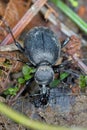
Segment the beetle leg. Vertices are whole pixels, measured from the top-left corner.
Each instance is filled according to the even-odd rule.
[[[28,96],[32,96],[30,94],[30,89],[32,84],[34,80],[34,75],[31,79],[27,80],[25,86],[26,86],[23,94],[25,94],[26,92],[30,95]]]
[[[7,29],[7,30],[11,35],[13,39],[15,44],[19,50],[23,53],[25,53],[25,49],[21,46],[19,42],[17,42],[13,34],[11,29],[6,20],[2,17],[0,17],[0,20],[2,20]],[[26,64],[26,65],[31,66],[33,65],[31,63],[27,63],[21,60],[16,60],[19,61]]]
[[[13,39],[15,44],[19,50],[23,53],[25,52],[24,48],[19,44],[20,43],[15,40],[17,39],[15,39],[10,27],[8,26],[10,25],[6,25],[6,27],[7,27],[9,32],[11,35]]]
[[[33,77],[26,82],[26,86],[30,86],[30,85],[34,79],[34,77]]]
[[[15,39],[10,27],[8,26],[10,25],[6,25],[6,27],[7,27],[9,32],[11,35],[13,39],[15,44],[19,50],[23,53],[25,52],[24,48],[19,44],[20,43],[15,40],[17,39]]]
[[[19,50],[23,53],[25,52],[25,50],[16,40],[15,44]]]
[[[68,65],[71,64],[71,60],[69,61],[64,61],[63,63],[56,65],[52,66],[53,69],[55,73],[59,73],[62,68],[63,71],[65,67],[68,63]]]
[[[62,44],[61,46],[62,48],[65,47],[70,40],[69,36]]]
[[[53,66],[54,73],[58,73],[60,71],[59,66],[60,65],[55,65],[57,66]]]
[[[2,20],[7,29],[7,30],[11,35],[15,44],[20,51],[24,53],[25,50],[24,49],[16,40],[14,36],[10,27],[7,22],[4,18],[0,16],[0,20]]]
[[[33,67],[33,64],[29,63],[31,62],[26,62],[21,59],[17,59],[15,60],[23,63],[29,66],[29,67]]]
[[[61,69],[64,69],[65,64],[61,63],[63,64],[55,65],[52,67],[54,71],[54,73],[59,73]]]

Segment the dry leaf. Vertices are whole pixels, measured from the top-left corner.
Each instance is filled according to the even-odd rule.
[[[73,36],[70,37],[70,41],[69,42],[66,46],[67,51],[66,49],[66,51],[69,55],[73,56],[75,54],[79,57],[83,56],[82,55],[81,50],[81,42],[77,37],[73,35]]]
[[[29,8],[31,3],[31,0],[10,0],[6,1],[8,0],[2,0],[4,1],[1,0],[0,3],[0,16],[2,16],[8,23],[11,28],[13,28],[17,23],[20,19],[25,13]],[[5,25],[4,27],[3,22],[0,22],[0,25],[2,29],[0,29],[0,39],[3,40],[1,38],[6,36],[6,32],[2,30],[5,30]]]

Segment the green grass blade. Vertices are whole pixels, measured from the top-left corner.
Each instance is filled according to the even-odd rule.
[[[0,102],[0,113],[2,113],[9,117],[9,118],[13,120],[17,123],[22,124],[24,126],[28,128],[31,128],[35,130],[87,130],[86,128],[68,128],[56,126],[48,125],[45,123],[41,123],[37,121],[34,121],[25,116],[26,115],[20,114],[20,113],[15,111],[6,105]]]
[[[87,32],[87,23],[85,22],[75,13],[65,4],[60,0],[50,0],[54,3],[55,3],[58,8],[62,11],[73,21],[78,25],[80,29],[84,31],[86,34]]]

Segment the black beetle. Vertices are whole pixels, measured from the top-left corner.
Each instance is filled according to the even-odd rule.
[[[25,38],[24,43],[24,52],[25,54],[33,65],[37,67],[35,74],[35,80],[38,84],[43,85],[47,85],[52,81],[54,76],[54,72],[52,68],[52,65],[54,65],[58,58],[60,54],[60,45],[54,33],[49,29],[45,27],[36,27],[34,28],[28,32]]]
[[[15,45],[19,48],[19,50],[27,56],[30,62],[25,64],[31,65],[32,64],[35,68],[36,66],[36,71],[34,75],[34,80],[35,78],[36,83],[38,83],[40,87],[40,100],[43,105],[46,104],[49,96],[48,87],[50,83],[51,83],[54,78],[54,71],[53,69],[57,70],[56,69],[58,68],[54,66],[60,55],[61,47],[61,46],[56,36],[53,31],[52,31],[48,28],[43,26],[37,27],[35,27],[29,31],[26,35],[24,42],[24,48],[22,48],[20,44],[16,41],[10,28],[8,25],[6,25],[14,40]],[[62,47],[66,45],[69,41],[69,38],[68,37],[62,45]],[[20,61],[22,62],[21,59]]]
[[[50,83],[51,83],[54,78],[54,72],[53,68],[55,68],[55,66],[54,66],[56,62],[60,56],[61,46],[56,36],[53,31],[52,32],[49,28],[42,26],[38,27],[35,27],[29,31],[26,35],[24,42],[24,48],[22,48],[18,42],[15,42],[16,46],[18,47],[20,51],[24,53],[28,58],[31,64],[35,67],[36,67],[36,71],[34,75],[34,80],[35,78],[36,83],[38,83],[41,89],[40,90],[40,100],[43,105],[46,104],[49,96],[49,92],[47,91],[49,91],[48,87]],[[62,47],[66,45],[69,41],[69,37],[62,45]]]

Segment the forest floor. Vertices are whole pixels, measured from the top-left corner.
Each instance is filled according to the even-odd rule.
[[[76,127],[74,126],[82,127],[86,127],[87,129],[87,88],[83,91],[80,90],[79,85],[77,85],[79,81],[77,80],[73,88],[73,83],[68,85],[67,86],[69,78],[65,78],[64,81],[57,86],[50,89],[49,99],[47,105],[44,106],[34,107],[38,104],[36,104],[39,97],[35,98],[36,97],[29,97],[29,93],[33,95],[37,88],[37,86],[34,82],[31,86],[31,88],[34,87],[34,90],[30,89],[32,90],[28,93],[26,91],[16,99],[16,101],[12,104],[12,108],[16,110],[21,112],[27,116],[32,119],[37,120],[51,124],[69,127]],[[0,88],[1,97],[0,95],[0,101],[5,102],[12,99],[15,96],[4,95],[3,92],[2,86],[10,86],[17,85],[17,78],[21,76],[21,70],[23,66],[23,64],[19,62],[7,60],[7,58],[3,57],[5,58],[0,58],[0,83],[1,81]],[[41,14],[38,14],[35,18],[26,28],[23,32],[19,39],[19,41],[23,42],[25,36],[27,31],[32,27],[42,25],[50,27],[57,35],[60,41],[62,41],[68,37],[58,28],[56,29],[53,25],[46,21],[42,18]],[[57,13],[58,11],[58,19],[64,24],[71,30],[77,34],[87,42],[87,34],[83,33],[73,22],[58,9],[51,4],[56,10]],[[0,115],[0,130],[27,130],[26,128],[14,122],[1,114]],[[87,0],[83,1],[84,0],[79,0],[78,3],[78,7],[74,9],[75,13],[77,13],[87,24]],[[4,47],[0,48],[0,54],[7,56],[12,56],[18,58],[20,58],[26,61],[27,61],[27,58],[17,50],[7,52],[6,50],[2,51],[3,48]],[[87,66],[87,46],[82,44],[81,50],[82,60]],[[74,71],[76,71],[78,75],[80,72],[77,65],[75,67]],[[60,64],[62,57],[65,61],[66,57],[61,54],[60,60]],[[11,80],[10,81],[8,77],[10,75],[13,79]],[[70,7],[71,8],[73,9],[71,5],[67,3]],[[73,68],[71,63],[69,67]],[[56,78],[59,75],[55,75]],[[68,69],[68,64],[66,68]],[[9,61],[9,65],[7,65],[8,63]]]

